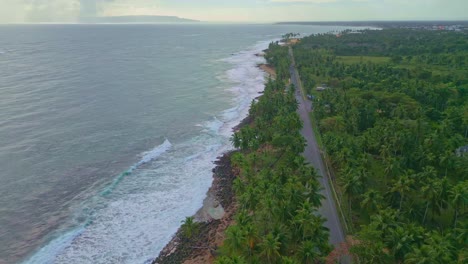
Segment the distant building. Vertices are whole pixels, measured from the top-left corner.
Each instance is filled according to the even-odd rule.
[[[464,156],[468,154],[468,145],[466,146],[461,147],[456,150],[456,155],[459,157]]]
[[[316,86],[316,91],[323,91],[327,89],[327,87],[319,86],[317,88]]]

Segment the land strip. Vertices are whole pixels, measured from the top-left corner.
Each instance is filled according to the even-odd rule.
[[[289,51],[292,62],[290,67],[291,79],[292,84],[296,87],[296,98],[299,104],[298,111],[299,114],[303,123],[303,128],[301,133],[307,142],[304,154],[305,157],[308,162],[315,167],[320,177],[319,181],[323,188],[322,193],[325,197],[322,203],[322,206],[319,211],[322,216],[326,218],[325,226],[330,230],[330,243],[336,247],[342,247],[346,242],[345,234],[342,227],[333,195],[333,191],[328,180],[329,178],[325,165],[322,159],[321,152],[315,136],[311,122],[309,117],[309,113],[312,108],[312,103],[305,98],[298,72],[295,66],[293,51],[290,46]],[[343,263],[349,263],[349,259],[345,259],[340,262]]]

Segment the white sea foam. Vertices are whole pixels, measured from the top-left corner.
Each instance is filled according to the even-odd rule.
[[[226,72],[227,80],[233,84],[228,90],[235,95],[235,106],[222,112],[222,118],[227,124],[221,128],[221,132],[225,135],[229,135],[233,132],[230,130],[248,115],[249,108],[252,100],[259,96],[259,93],[264,90],[265,73],[257,67],[258,64],[265,63],[265,59],[255,55],[266,49],[271,41],[263,41],[265,42],[260,42],[251,49],[247,51],[240,52],[224,60],[234,66],[234,67]]]
[[[81,227],[71,230],[57,238],[47,245],[39,250],[36,254],[24,263],[31,264],[50,264],[54,263],[55,256],[67,248],[72,243],[73,239],[80,235],[84,231],[84,227]]]
[[[137,166],[139,166],[149,162],[157,158],[164,153],[169,150],[172,146],[172,145],[167,138],[162,144],[154,148],[153,150],[143,153],[142,158],[136,165]]]
[[[215,118],[201,125],[204,129],[201,134],[185,142],[172,145],[167,139],[163,144],[144,154],[140,161],[129,170],[130,176],[126,173],[114,182],[106,195],[97,196],[84,207],[83,212],[88,220],[85,227],[64,235],[54,240],[35,254],[27,263],[150,263],[170,240],[184,218],[194,214],[201,207],[207,191],[211,185],[213,162],[219,155],[231,148],[229,140],[234,126],[247,116],[250,103],[264,87],[264,73],[256,66],[265,60],[254,55],[267,47],[268,42],[262,42],[248,51],[237,53],[224,61],[232,65],[232,69],[226,72],[226,79],[231,87],[230,92],[234,94],[235,106],[225,111]]]

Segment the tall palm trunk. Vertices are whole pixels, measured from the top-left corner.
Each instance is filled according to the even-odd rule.
[[[401,197],[399,207],[399,211],[401,211],[403,199],[404,197],[402,194]]]
[[[422,224],[424,225],[426,218],[428,210],[429,204],[429,202],[427,202],[425,211],[423,220]]]
[[[454,221],[454,229],[456,226],[457,222],[458,218],[457,220],[458,216],[458,208],[455,208]]]

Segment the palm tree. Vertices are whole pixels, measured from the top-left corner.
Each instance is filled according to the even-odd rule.
[[[316,262],[320,255],[320,253],[318,247],[312,241],[308,240],[304,241],[303,241],[300,247],[298,252],[298,256],[302,263],[308,264]]]
[[[391,192],[398,193],[400,197],[399,207],[399,211],[401,211],[403,200],[406,194],[410,192],[412,188],[412,186],[414,182],[408,175],[403,175],[396,181],[394,181],[394,183],[390,190]]]
[[[234,147],[235,148],[237,149],[241,147],[241,141],[242,141],[238,132],[237,132],[235,133],[234,133],[230,140],[232,143]]]
[[[460,209],[464,210],[465,207],[468,202],[468,181],[462,181],[464,182],[460,182],[452,188],[449,192],[450,203],[453,207],[454,211],[453,222],[453,226],[456,227],[457,225],[458,215],[460,211]]]
[[[380,208],[382,203],[383,198],[380,192],[373,189],[371,189],[362,195],[361,207],[366,208],[369,213],[374,212]]]
[[[311,236],[316,242],[318,246],[325,245],[327,244],[329,234],[329,230],[328,228],[324,226],[324,224],[326,220],[322,217],[314,214],[311,222],[308,227],[309,231],[310,229]]]
[[[311,212],[306,209],[302,208],[297,210],[291,222],[291,225],[295,228],[293,229],[295,236],[293,236],[301,239],[301,240],[305,239],[307,226],[310,222],[311,218]]]
[[[310,182],[310,180],[305,186],[305,192],[307,195],[307,200],[311,202],[311,204],[315,207],[320,207],[321,203],[322,205],[322,200],[325,199],[325,196],[320,193],[320,191],[322,188],[317,181]]]
[[[244,227],[248,225],[252,222],[252,217],[250,216],[246,210],[239,210],[236,215],[235,218],[236,223],[241,227]]]
[[[380,209],[376,214],[371,217],[371,225],[374,225],[377,230],[380,230],[384,232],[388,232],[391,229],[397,228],[401,223],[398,219],[398,211],[395,210],[391,208]],[[385,237],[385,234],[382,235]]]
[[[423,247],[413,249],[413,252],[407,254],[406,258],[404,263],[409,264],[431,264],[436,263],[438,262],[434,262],[435,258],[435,253],[433,249],[426,245],[421,246]]]
[[[413,252],[412,252],[407,255],[405,263],[415,264],[438,263],[455,263],[454,254],[454,247],[450,244],[450,240],[448,237],[444,237],[435,232],[428,233],[428,238],[425,244],[419,248],[415,248]]]
[[[353,197],[357,196],[357,195],[361,194],[364,188],[362,179],[361,174],[359,174],[357,170],[350,169],[344,176],[342,179],[342,186],[345,193],[348,197],[348,201],[349,205],[348,206],[350,213],[350,215],[352,211],[351,208]]]
[[[468,238],[468,221],[464,220],[466,221],[459,221],[457,225],[453,230],[452,233],[453,241],[459,245],[461,246],[465,246],[467,244]]]
[[[436,178],[437,179],[429,179],[428,182],[424,183],[423,187],[421,189],[423,199],[426,201],[426,207],[424,215],[422,222],[422,224],[424,224],[427,218],[427,216],[428,210],[431,205],[433,213],[437,210],[437,206],[440,202],[439,200],[441,196],[442,188],[442,186],[440,180]]]
[[[414,246],[418,246],[422,241],[422,234],[423,230],[421,228],[417,228],[413,225],[408,226],[399,226],[394,229],[390,229],[389,233],[386,237],[386,242],[390,247],[394,256],[395,256],[397,260],[403,260],[405,255],[410,252]]]
[[[181,227],[183,235],[187,238],[190,239],[195,235],[197,234],[199,226],[194,220],[194,217],[187,217],[186,219],[182,221],[183,225]]]
[[[238,225],[232,225],[225,231],[226,237],[224,243],[225,246],[229,253],[239,255],[243,254],[244,250],[246,249],[245,244],[246,246],[245,240],[246,242],[245,234]]]
[[[258,189],[256,187],[248,186],[238,199],[239,199],[239,203],[243,209],[250,210],[251,210],[257,206],[259,198],[257,195],[258,191]]]
[[[439,156],[440,158],[439,163],[441,166],[441,167],[445,168],[445,177],[447,177],[448,170],[449,168],[453,168],[455,163],[453,158],[454,156],[454,154],[450,151],[448,151]]]
[[[281,258],[281,263],[284,264],[298,264],[301,262],[298,262],[295,260],[293,258],[284,256],[284,257]]]
[[[274,234],[270,233],[264,237],[264,238],[262,242],[259,246],[260,246],[260,254],[264,257],[265,257],[268,262],[266,263],[275,263],[277,259],[280,255],[279,251],[281,244],[278,240],[278,238],[272,235]]]
[[[219,258],[215,261],[215,264],[232,264],[232,260],[228,257],[227,256],[223,256]]]
[[[384,168],[385,174],[385,181],[387,181],[388,177],[394,176],[395,175],[399,172],[400,168],[400,163],[398,159],[394,157],[390,157],[384,160],[384,162],[385,170]]]
[[[223,256],[219,258],[215,261],[215,264],[247,264],[247,262],[242,257],[238,256],[229,257],[225,256]]]
[[[259,238],[257,231],[257,229],[255,225],[250,223],[245,226],[244,225],[245,238],[248,245],[249,251],[249,252],[250,257],[253,253],[253,251]]]

